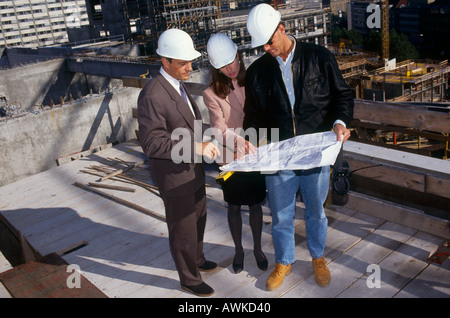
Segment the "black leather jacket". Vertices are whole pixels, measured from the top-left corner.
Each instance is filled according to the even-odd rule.
[[[332,130],[333,121],[340,119],[348,126],[353,116],[354,99],[350,90],[344,80],[333,55],[325,47],[297,41],[291,66],[292,70],[295,95],[295,104],[293,110],[290,104],[287,92],[277,60],[267,53],[251,64],[246,73],[246,100],[244,110],[245,114],[243,128],[247,129],[253,126],[257,131],[261,128],[267,128],[268,132],[267,139],[271,141],[270,128],[279,128],[279,141],[299,135]]]

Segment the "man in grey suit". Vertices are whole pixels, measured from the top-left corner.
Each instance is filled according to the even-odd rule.
[[[199,270],[208,271],[216,268],[218,264],[206,260],[203,253],[203,238],[206,222],[206,205],[205,174],[201,156],[205,156],[209,159],[215,159],[219,153],[219,149],[212,143],[202,141],[201,116],[196,103],[186,91],[182,80],[187,80],[192,69],[192,61],[201,55],[195,50],[192,40],[186,32],[176,29],[168,29],[159,36],[157,53],[161,56],[162,65],[159,74],[142,89],[138,99],[138,119],[141,145],[144,152],[148,157],[153,176],[164,203],[169,236],[169,245],[179,276],[182,289],[199,296],[211,296],[215,291],[203,281]],[[180,147],[181,143],[190,147]],[[179,134],[180,130],[186,133]]]

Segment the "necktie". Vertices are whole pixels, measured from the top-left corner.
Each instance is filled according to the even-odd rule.
[[[189,105],[189,104],[186,92],[184,89],[183,85],[182,85],[180,81],[180,91],[181,95],[188,105]]]
[[[194,116],[194,118],[197,118],[196,114],[193,107],[188,100],[187,94],[183,86],[180,81],[180,93],[183,98],[189,107],[192,112]]]

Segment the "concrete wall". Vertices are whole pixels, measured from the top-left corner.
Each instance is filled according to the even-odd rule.
[[[110,143],[121,142],[136,138],[137,121],[132,116],[132,108],[136,107],[137,99],[140,89],[136,88],[121,88],[105,94],[82,97],[82,100],[48,110],[42,110],[36,114],[28,113],[21,117],[0,119],[0,186],[4,185],[51,168],[57,166],[56,158]]]
[[[67,70],[67,59],[57,59],[44,62],[3,70],[0,73],[0,96],[5,96],[8,105],[20,105],[23,110],[31,110],[35,108],[40,108],[42,105],[47,106],[51,104],[60,104],[61,97],[65,103],[70,100],[71,95],[73,100],[86,95],[91,92],[95,93],[106,90],[109,87],[120,86],[122,82],[107,77],[87,75],[80,73],[74,73]]]
[[[57,158],[66,157],[70,154],[84,151],[111,143],[121,142],[136,138],[137,120],[132,117],[132,108],[136,107],[140,88],[123,88],[121,80],[107,77],[72,72],[68,71],[67,59],[57,59],[0,71],[0,96],[5,96],[8,104],[20,103],[23,110],[35,110],[14,118],[0,117],[0,186],[4,185],[57,166]],[[205,124],[209,124],[209,115],[201,96],[203,87],[191,92],[199,107]],[[201,83],[205,84],[209,82],[209,70],[199,70],[191,73],[190,83]],[[55,106],[50,110],[48,106],[42,109],[41,105],[48,105],[52,98]],[[75,101],[69,104],[68,94],[72,94]],[[59,96],[63,96],[64,102],[62,108],[59,104]],[[88,92],[94,92],[93,96]],[[98,94],[107,91],[111,92]]]

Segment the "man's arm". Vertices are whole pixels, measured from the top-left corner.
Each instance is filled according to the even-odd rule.
[[[263,103],[257,95],[257,82],[256,75],[253,69],[253,65],[249,67],[246,76],[246,80],[245,91],[246,97],[244,105],[244,113],[243,128],[247,134],[253,131],[256,133],[256,136],[249,136],[249,140],[253,142],[259,142],[263,138],[267,138],[267,136],[259,136],[259,128],[269,128],[267,122],[265,115],[264,107]]]
[[[149,158],[167,159],[171,159],[171,152],[176,142],[172,140],[169,132],[168,132],[166,119],[164,114],[159,111],[152,98],[144,95],[139,97],[138,102],[138,122],[139,126],[140,140],[144,152]]]
[[[344,143],[350,136],[350,132],[347,128],[353,118],[354,100],[350,89],[343,78],[335,58],[331,53],[329,53],[330,57],[329,63],[328,74],[330,82],[331,96],[333,96],[332,107],[336,107],[336,111],[337,117],[335,123],[334,121],[333,129],[337,136],[337,140],[342,140]]]

